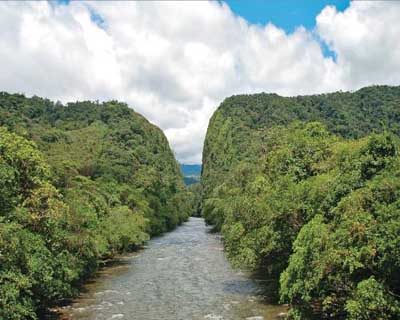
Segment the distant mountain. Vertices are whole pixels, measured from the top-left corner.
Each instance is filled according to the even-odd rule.
[[[184,176],[184,181],[186,185],[189,185],[200,182],[201,170],[202,166],[197,164],[193,165],[185,164],[180,164],[180,167],[182,172]]]
[[[202,166],[199,164],[190,165],[188,164],[180,164],[181,170],[184,176],[200,176],[201,174],[201,170]]]
[[[185,178],[184,176],[184,181],[185,185],[190,185],[195,184],[200,182],[200,176],[186,176]]]

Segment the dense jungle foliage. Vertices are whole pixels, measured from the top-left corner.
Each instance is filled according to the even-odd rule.
[[[278,298],[281,302],[290,304],[289,319],[400,319],[400,160],[399,156],[400,110],[400,87],[368,87],[353,93],[337,93],[314,96],[287,98],[264,94],[227,98],[211,119],[205,144],[202,181],[203,187],[202,212],[207,221],[222,231],[228,256],[235,265],[265,272],[275,284]]]
[[[186,200],[187,194],[179,167],[161,130],[154,126],[126,105],[115,101],[101,103],[84,101],[65,105],[37,97],[29,98],[19,94],[0,93],[0,319],[34,319],[49,306],[60,299],[74,295],[80,282],[94,273],[101,260],[138,247],[151,236],[171,229],[185,220],[190,214],[192,204]]]
[[[195,217],[200,217],[201,215],[201,204],[202,188],[201,183],[197,182],[186,186],[188,193],[187,198],[190,205],[191,211],[191,215]]]

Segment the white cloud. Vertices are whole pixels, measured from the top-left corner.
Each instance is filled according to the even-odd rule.
[[[233,94],[264,91],[288,95],[314,93],[345,89],[354,89],[365,85],[379,83],[400,84],[400,48],[400,26],[397,22],[400,18],[400,5],[394,2],[382,3],[353,2],[345,12],[338,12],[332,7],[327,7],[318,15],[316,30],[310,31],[300,28],[290,35],[271,24],[264,26],[251,25],[233,14],[227,5],[216,2],[96,2],[88,1],[59,5],[43,2],[0,2],[0,90],[39,95],[62,101],[82,99],[116,99],[124,101],[163,129],[180,162],[200,163],[202,145],[210,116],[224,98]],[[324,40],[337,55],[336,61],[323,55],[319,42]],[[93,14],[101,18],[94,21]]]
[[[400,3],[396,1],[354,1],[345,12],[337,12],[334,7],[326,7],[317,18],[317,32],[337,54],[337,67],[342,73],[342,83],[345,88],[356,88],[371,84],[400,84],[400,78],[400,30]]]

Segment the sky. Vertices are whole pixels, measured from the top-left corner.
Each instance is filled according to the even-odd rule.
[[[178,160],[182,163],[200,163],[203,144],[208,122],[212,114],[225,98],[234,94],[262,92],[272,92],[286,96],[312,94],[342,90],[356,90],[364,86],[376,84],[400,85],[400,1],[364,1],[314,0],[250,1],[230,0],[226,1],[154,2],[121,2],[69,1],[63,0],[55,2],[0,2],[0,91],[21,92],[29,96],[37,95],[64,102],[88,99],[101,101],[115,99],[125,102],[163,130]]]
[[[264,25],[268,23],[272,23],[276,26],[283,29],[288,33],[294,32],[297,27],[302,26],[310,30],[314,28],[316,24],[316,17],[327,5],[335,6],[338,11],[343,11],[349,6],[350,2],[349,0],[284,0],[280,1],[266,0],[250,0],[252,2],[240,0],[228,0],[226,2],[231,9],[235,14],[244,18],[250,23]]]

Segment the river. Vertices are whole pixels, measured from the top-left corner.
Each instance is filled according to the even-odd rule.
[[[137,253],[120,259],[114,266],[105,268],[93,282],[86,285],[82,294],[77,300],[62,309],[61,319],[87,319],[178,320],[204,319],[215,320],[234,320],[239,319],[262,320],[277,319],[279,314],[286,311],[285,307],[267,304],[263,295],[264,289],[261,281],[248,277],[243,273],[232,269],[224,254],[220,236],[209,229],[201,218],[190,218],[190,220],[172,232],[150,240],[144,249]]]

